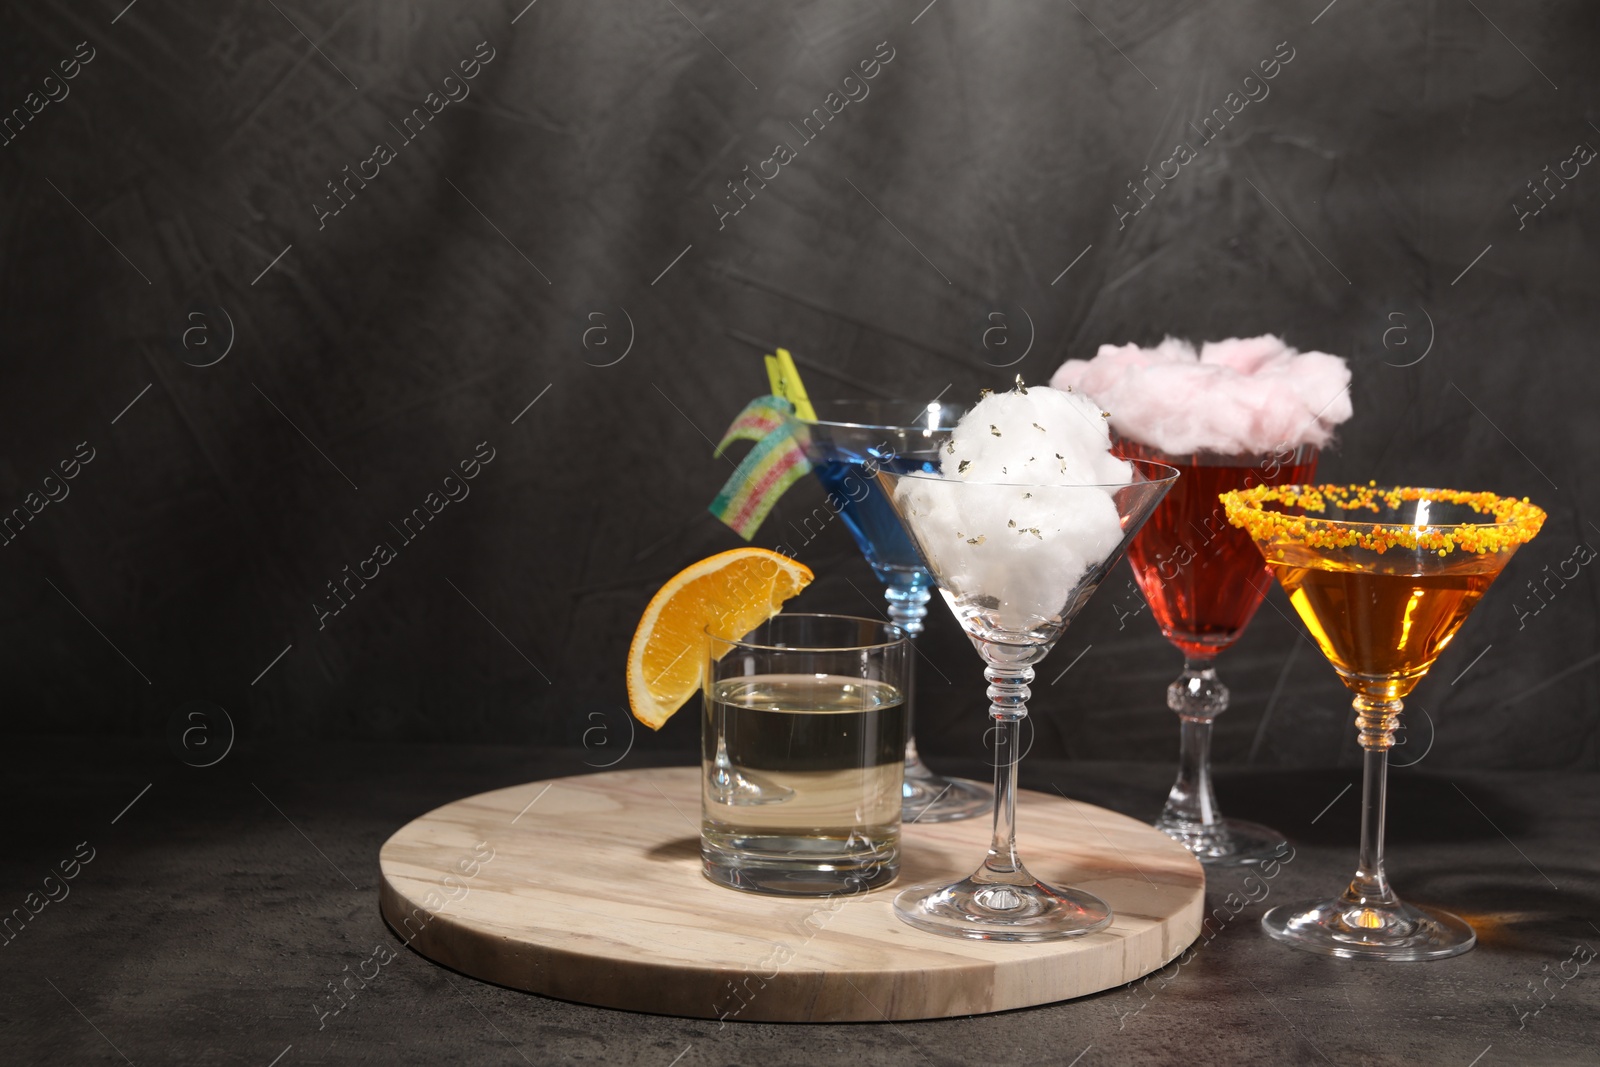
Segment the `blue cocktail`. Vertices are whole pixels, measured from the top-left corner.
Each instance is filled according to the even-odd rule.
[[[841,516],[885,591],[888,617],[914,638],[923,631],[929,598],[935,586],[897,515],[883,495],[876,474],[879,469],[896,473],[937,470],[937,454],[963,410],[955,405],[909,401],[812,401],[820,418],[816,421],[792,420],[791,426],[821,482],[829,493],[829,506]],[[977,782],[938,776],[921,763],[909,724],[902,812],[905,821],[938,822],[983,815],[992,805],[992,792]],[[907,704],[914,717],[914,679],[908,679]]]
[[[817,464],[813,472],[840,503],[840,513],[879,580],[886,585],[902,584],[931,588],[931,581],[906,534],[872,477],[874,468],[899,472],[924,468],[920,464],[900,462],[893,456],[869,456],[862,461],[832,460]],[[867,492],[858,500],[850,494],[859,494],[861,485],[867,486]]]

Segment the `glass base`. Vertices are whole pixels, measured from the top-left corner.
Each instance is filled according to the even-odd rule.
[[[967,819],[987,814],[993,807],[993,788],[971,780],[945,777],[930,772],[919,762],[915,764],[918,772],[913,773],[913,763],[908,759],[903,790],[902,818],[905,823],[937,823]]]
[[[898,917],[909,925],[937,934],[992,941],[1025,942],[1053,941],[1082,936],[1106,928],[1112,921],[1112,910],[1102,899],[1081,890],[1055,888],[1036,881],[1021,885],[977,881],[970,877],[950,886],[924,885],[908,888],[897,895],[893,906]]]
[[[787,896],[825,896],[857,894],[889,884],[899,874],[899,836],[871,839],[853,835],[848,839],[800,836],[742,835],[703,829],[701,843],[703,875],[719,884],[744,891]]]
[[[1345,958],[1397,961],[1419,961],[1447,958],[1469,951],[1475,944],[1475,933],[1461,918],[1446,912],[1428,912],[1399,901],[1394,907],[1372,908],[1337,899],[1308,906],[1283,905],[1271,910],[1262,918],[1262,927],[1271,938],[1303,951]]]
[[[1208,825],[1171,817],[1164,813],[1153,825],[1189,850],[1202,864],[1221,867],[1258,865],[1270,859],[1282,859],[1288,846],[1285,836],[1267,827],[1247,821],[1224,818]]]

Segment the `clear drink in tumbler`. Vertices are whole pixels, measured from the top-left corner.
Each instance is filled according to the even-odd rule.
[[[909,648],[902,630],[890,624],[846,616],[792,614],[778,616],[738,640],[713,639],[706,675],[702,751],[702,855],[705,875],[721,884],[757,892],[810,896],[858,892],[890,883],[898,873],[901,797],[907,713],[904,697]]]

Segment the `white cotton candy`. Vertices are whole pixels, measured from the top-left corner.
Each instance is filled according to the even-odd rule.
[[[964,622],[981,615],[980,628],[1021,634],[1061,626],[1062,613],[1087,572],[1107,559],[1122,540],[1121,520],[1111,493],[1132,479],[1130,464],[1111,456],[1108,422],[1098,405],[1081,395],[1035,386],[1027,390],[986,396],[958,423],[941,458],[943,479],[905,478],[898,484],[897,500],[918,537],[944,593]]]
[[[1025,393],[1016,391],[984,396],[958,423],[952,434],[952,446],[942,458],[945,472],[966,480],[1061,485],[1126,484],[1130,478],[1129,464],[1110,455],[1110,431],[1105,413],[1087,396],[1036,386]]]
[[[1336,427],[1351,418],[1350,372],[1343,358],[1319,352],[1299,352],[1271,334],[1258,337],[1205,343],[1197,353],[1190,342],[1168,337],[1155,347],[1102,345],[1093,360],[1069,360],[1055,373],[1051,385],[1083,391],[1111,412],[1111,426],[1121,435],[1175,456],[1204,451],[1231,455],[1269,453],[1283,446],[1327,445]]]

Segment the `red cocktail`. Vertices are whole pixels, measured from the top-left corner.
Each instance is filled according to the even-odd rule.
[[[1284,447],[1266,456],[1202,454],[1172,455],[1119,436],[1115,442],[1118,455],[1167,463],[1179,469],[1181,476],[1130,546],[1128,556],[1137,581],[1163,634],[1185,654],[1184,672],[1168,689],[1168,705],[1181,717],[1182,733],[1179,774],[1157,825],[1209,864],[1252,863],[1281,851],[1283,836],[1265,827],[1220,816],[1210,779],[1209,748],[1213,719],[1227,707],[1228,693],[1213,671],[1213,659],[1240,637],[1270,588],[1272,577],[1249,534],[1229,524],[1217,496],[1222,492],[1262,485],[1306,483],[1314,478],[1318,450],[1314,446]]]

